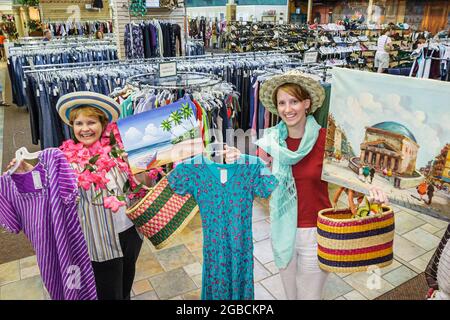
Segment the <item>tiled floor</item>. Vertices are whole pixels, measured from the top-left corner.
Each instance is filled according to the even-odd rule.
[[[324,299],[349,300],[358,300],[373,299],[406,281],[424,270],[433,253],[448,223],[418,213],[395,206],[396,218],[396,233],[394,243],[394,263],[380,270],[380,277],[374,277],[374,273],[330,274],[324,294]],[[134,300],[181,299],[191,300],[200,298],[201,290],[202,258],[202,235],[200,218],[198,214],[172,245],[161,250],[156,250],[146,239],[137,264],[137,271],[132,294]],[[270,228],[267,210],[259,202],[255,202],[253,221],[255,248],[254,252],[255,264],[254,272],[255,280],[255,299],[286,299],[278,271],[274,264],[269,232]],[[31,257],[0,265],[0,299],[49,299],[45,290],[40,279],[35,257]]]

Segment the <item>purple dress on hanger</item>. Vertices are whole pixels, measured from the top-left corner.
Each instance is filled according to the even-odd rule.
[[[53,300],[93,300],[97,299],[94,276],[87,248],[78,217],[77,206],[78,187],[76,177],[64,155],[59,149],[50,148],[40,152],[39,161],[32,171],[24,173],[15,173],[11,175],[4,175],[0,177],[0,226],[15,234],[23,231],[30,241],[35,251],[43,282]]]

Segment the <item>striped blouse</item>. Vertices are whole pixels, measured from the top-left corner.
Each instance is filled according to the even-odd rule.
[[[119,211],[115,213],[110,209],[106,209],[103,205],[103,197],[109,196],[107,190],[101,189],[96,191],[92,185],[90,190],[79,188],[80,196],[78,211],[81,224],[86,240],[91,261],[102,262],[118,258],[123,257],[119,239],[119,233],[133,226],[132,222],[125,214],[126,209],[122,206]],[[110,190],[114,190],[116,195],[124,195],[123,191],[123,187],[128,178],[126,174],[122,172],[116,167],[110,170],[106,176],[111,181],[106,185]],[[72,167],[77,170],[81,170],[77,164],[72,163]],[[102,196],[96,198],[99,192],[102,192]],[[127,204],[129,205],[129,201],[127,198]]]
[[[43,282],[53,300],[91,300],[97,298],[94,276],[86,245],[77,214],[77,200],[78,190],[75,176],[63,153],[58,149],[50,148],[40,152],[38,164],[29,172],[0,176],[0,226],[14,233],[24,232],[32,244],[35,251]]]

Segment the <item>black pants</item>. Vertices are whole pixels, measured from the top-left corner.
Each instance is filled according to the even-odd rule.
[[[92,262],[96,285],[97,295],[99,300],[130,300],[130,294],[135,275],[136,263],[143,242],[134,226],[119,234],[119,239],[123,254],[123,257],[110,260],[103,262]]]

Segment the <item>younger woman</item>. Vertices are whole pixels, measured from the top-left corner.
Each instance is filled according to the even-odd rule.
[[[275,76],[263,83],[260,92],[260,97],[266,109],[280,117],[282,121],[274,127],[265,130],[264,136],[255,143],[273,158],[272,172],[280,183],[273,193],[270,202],[271,234],[275,263],[279,269],[286,294],[288,299],[321,299],[328,273],[320,269],[317,256],[317,217],[320,210],[331,207],[328,192],[328,184],[321,177],[326,137],[326,129],[320,127],[312,115],[322,104],[325,97],[324,90],[318,81],[296,71]],[[378,202],[386,202],[386,197],[381,190],[373,188],[370,192],[371,198]]]

